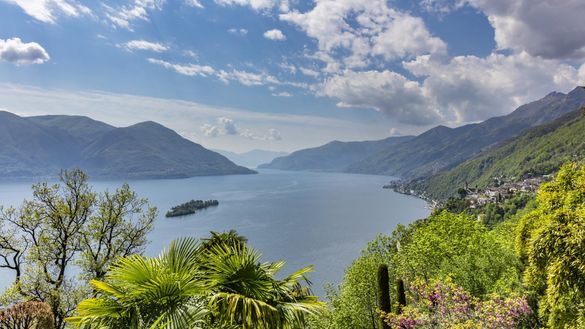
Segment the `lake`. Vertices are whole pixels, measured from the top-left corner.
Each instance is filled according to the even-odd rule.
[[[428,216],[429,212],[424,201],[414,197],[399,194],[381,187],[392,178],[381,176],[329,173],[319,173],[261,170],[258,175],[198,177],[186,179],[129,181],[130,185],[141,197],[145,197],[160,210],[146,251],[147,255],[156,255],[173,239],[185,236],[206,237],[210,231],[225,231],[234,229],[248,238],[250,244],[261,251],[265,260],[287,260],[287,265],[283,274],[310,264],[315,265],[315,271],[310,276],[315,294],[323,296],[323,283],[340,283],[345,269],[357,257],[368,242],[380,233],[390,233],[398,223],[407,224],[417,219]],[[183,203],[192,199],[218,199],[220,204],[217,208],[210,208],[193,215],[176,218],[165,218],[164,214],[173,206]],[[30,183],[0,182],[0,204],[4,206],[17,205],[31,196]],[[123,181],[92,181],[95,191],[112,190],[121,185]],[[5,286],[9,278],[4,274],[0,274],[0,282]]]

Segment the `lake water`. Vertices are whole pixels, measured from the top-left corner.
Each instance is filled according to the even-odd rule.
[[[339,283],[347,266],[358,256],[368,241],[380,233],[390,233],[398,223],[406,224],[430,214],[424,201],[381,188],[389,181],[390,177],[364,175],[275,171],[261,170],[258,175],[201,177],[171,180],[151,180],[129,181],[130,185],[140,196],[145,197],[159,209],[159,217],[156,221],[146,253],[155,256],[173,239],[185,236],[206,237],[209,231],[226,231],[233,228],[248,238],[250,244],[261,251],[265,260],[287,260],[287,265],[283,274],[310,264],[315,265],[315,270],[310,276],[315,294],[323,295],[323,283]],[[164,213],[172,207],[192,199],[218,199],[221,205],[192,215],[178,218],[165,218]],[[7,183],[0,183],[0,204],[4,206],[17,205],[31,196],[30,183]],[[96,191],[112,190],[121,185],[122,181],[95,181],[91,183]],[[0,273],[0,282],[5,286],[10,277]]]

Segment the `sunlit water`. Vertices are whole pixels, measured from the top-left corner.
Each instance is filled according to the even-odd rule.
[[[262,252],[265,260],[287,260],[283,274],[310,264],[315,266],[314,272],[310,275],[315,293],[323,296],[323,283],[340,283],[346,267],[358,256],[366,243],[380,233],[390,233],[398,223],[406,224],[430,214],[424,201],[381,188],[388,181],[389,177],[363,175],[274,171],[265,170],[256,175],[201,177],[172,180],[151,180],[129,181],[130,185],[140,196],[145,197],[160,210],[146,251],[147,255],[157,255],[172,239],[185,236],[206,237],[209,231],[222,231],[234,229],[248,238],[251,245]],[[165,218],[164,213],[171,207],[192,199],[217,199],[221,204],[216,208],[210,208],[194,215],[177,218]],[[18,205],[26,198],[31,197],[30,182],[0,183],[0,205]],[[93,181],[95,191],[112,190],[121,185],[123,181]],[[6,286],[12,276],[0,272],[0,286]]]

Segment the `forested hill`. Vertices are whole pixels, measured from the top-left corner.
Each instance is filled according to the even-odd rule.
[[[572,112],[550,123],[529,129],[519,136],[483,153],[476,157],[465,162],[450,170],[427,178],[416,180],[407,184],[406,188],[436,200],[443,200],[454,195],[458,188],[464,187],[466,182],[471,187],[485,187],[493,183],[494,178],[506,181],[518,181],[524,178],[540,176],[552,173],[559,169],[564,163],[585,158],[585,114],[581,108]]]
[[[56,176],[62,169],[78,167],[88,172],[94,178],[173,178],[206,175],[249,174],[255,171],[236,165],[222,155],[207,149],[182,137],[172,130],[153,122],[144,122],[128,127],[117,128],[87,117],[58,115],[33,117],[21,117],[8,112],[0,111],[0,178],[32,178]]]
[[[585,104],[585,88],[579,86],[567,94],[554,92],[537,101],[524,105],[507,115],[493,118],[477,124],[471,124],[451,129],[447,127],[440,126],[432,129],[404,143],[389,147],[382,151],[349,167],[347,171],[356,173],[379,174],[387,174],[404,178],[415,178],[428,176],[449,169],[474,156],[491,146],[519,135],[523,130],[552,121],[576,109]]]
[[[348,142],[334,141],[318,147],[300,150],[295,152],[287,156],[277,158],[268,164],[263,164],[260,168],[278,169],[285,170],[328,171],[343,171],[350,165],[382,150],[409,140],[413,138],[412,136],[405,136],[401,137],[391,137],[377,141]]]

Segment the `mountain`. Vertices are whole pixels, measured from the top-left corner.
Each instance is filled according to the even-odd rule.
[[[471,187],[484,188],[493,183],[494,177],[505,181],[518,181],[524,178],[540,176],[553,173],[563,164],[569,161],[585,158],[585,113],[581,110],[576,110],[550,123],[529,129],[518,136],[473,158],[466,161],[452,169],[427,178],[418,179],[407,184],[406,189],[436,200],[443,200],[454,195],[458,189],[467,185]]]
[[[99,121],[83,116],[57,115],[46,115],[44,116],[39,116],[27,117],[28,120],[52,129],[58,129],[70,135],[83,144],[86,144],[94,140],[103,134],[112,130],[116,129],[115,127]]]
[[[0,176],[14,178],[19,177],[44,175],[48,172],[58,173],[61,168],[69,167],[78,160],[77,155],[80,150],[79,145],[67,134],[62,131],[50,129],[8,112],[0,111]]]
[[[206,175],[249,174],[255,171],[236,165],[223,156],[188,140],[162,125],[152,122],[145,122],[122,128],[117,128],[89,118],[80,116],[49,116],[21,117],[8,112],[0,112],[0,178],[17,178],[54,177],[62,169],[78,167],[88,172],[89,176],[103,178],[173,178]]]
[[[318,147],[306,149],[294,152],[287,156],[277,158],[267,164],[262,165],[258,168],[264,168],[286,170],[328,171],[343,171],[350,165],[358,161],[368,157],[384,149],[407,141],[413,138],[412,136],[404,136],[402,137],[390,137],[383,140],[376,141],[346,142],[334,141]]]
[[[241,153],[237,153],[228,151],[220,150],[213,150],[216,152],[221,154],[229,159],[233,162],[240,165],[250,168],[255,168],[262,164],[267,163],[278,157],[286,156],[289,153],[285,152],[280,152],[264,150],[252,150],[247,152]]]
[[[409,179],[428,176],[451,168],[496,144],[516,136],[524,130],[556,119],[576,109],[585,104],[585,87],[578,87],[567,94],[554,92],[537,101],[524,105],[507,115],[492,118],[480,123],[466,125],[456,128],[438,126],[408,141],[387,147],[382,151],[349,166],[345,171],[354,173],[383,174],[398,176]]]

